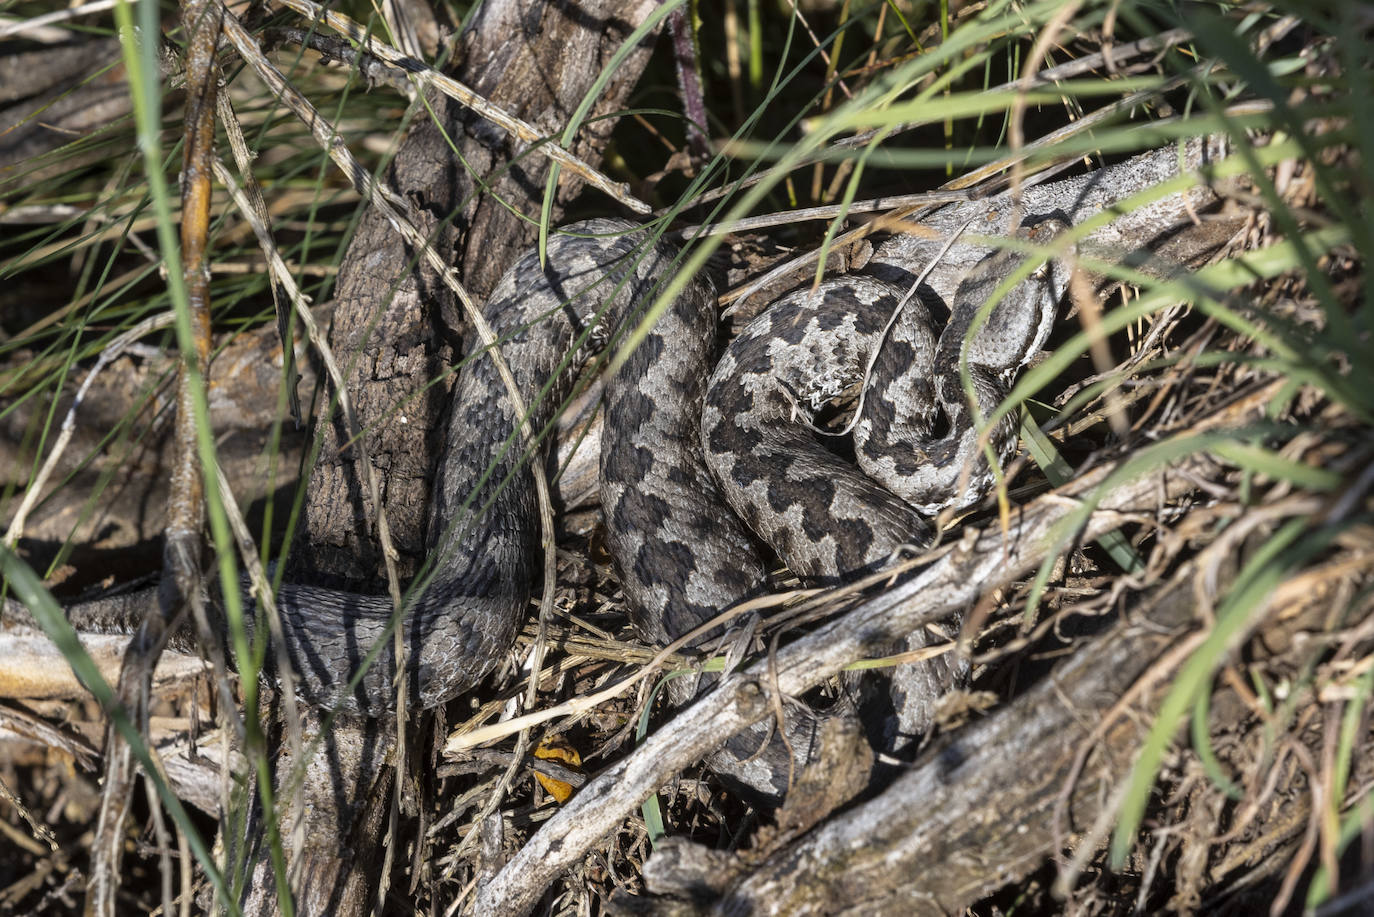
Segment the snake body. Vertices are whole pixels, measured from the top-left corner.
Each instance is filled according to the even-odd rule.
[[[1015,373],[1044,345],[1065,280],[1052,261],[1012,289],[975,328],[978,311],[1025,256],[1009,251],[988,253],[955,291],[949,324],[938,338],[922,296],[891,282],[861,275],[836,278],[781,298],[737,336],[714,372],[703,414],[703,441],[708,460],[733,510],[802,577],[817,582],[850,577],[888,558],[900,546],[927,540],[928,519],[950,505],[962,508],[978,502],[991,484],[991,471],[982,457],[960,377],[961,354],[965,357],[981,415],[992,416]],[[868,382],[854,429],[855,456],[864,474],[820,443],[811,430],[816,414],[844,392]],[[1015,446],[1014,424],[1006,418],[992,430],[991,441],[1001,461]],[[1041,245],[1064,227],[1060,220],[1048,218],[1023,232]],[[933,435],[941,410],[948,421],[944,436]]]
[[[692,283],[669,309],[609,385],[603,451],[603,504],[611,549],[641,630],[649,639],[664,640],[720,610],[722,596],[732,601],[756,591],[766,579],[747,532],[726,513],[696,446],[699,420],[694,410],[671,410],[669,404],[700,404],[714,340],[714,300],[708,284]],[[453,396],[446,447],[434,488],[430,538],[433,575],[401,622],[409,652],[411,701],[430,707],[451,698],[480,680],[511,644],[539,576],[541,553],[532,477],[524,462],[515,406],[492,361],[476,347],[466,355]],[[649,303],[678,253],[667,245],[645,243],[631,223],[589,220],[550,239],[544,268],[534,252],[522,257],[496,285],[484,311],[527,408],[529,429],[543,433],[567,394],[586,354],[601,349],[610,331],[631,322],[635,311]],[[393,703],[394,658],[383,652],[352,692],[338,696],[366,652],[383,634],[393,612],[388,599],[291,585],[278,596],[286,650],[297,675],[297,691],[311,703],[374,715],[386,714]]]
[[[982,307],[1027,256],[970,239],[939,250],[974,215],[968,235],[1018,235],[1039,245],[1130,194],[1222,152],[1215,141],[1194,141],[1184,153],[1164,149],[1095,173],[1027,190],[1017,203],[1006,195],[937,211],[925,220],[938,237],[897,234],[879,249],[865,276],[838,277],[788,295],[751,322],[711,371],[716,334],[714,293],[706,280],[690,281],[607,384],[601,484],[607,540],[637,628],[648,641],[664,643],[768,586],[769,548],[797,575],[815,583],[840,580],[880,564],[899,546],[927,540],[930,516],[944,506],[967,506],[979,499],[992,476],[975,436],[963,380],[967,372],[980,414],[991,414],[1015,375],[1043,344],[1068,277],[1052,259],[1004,293],[991,313]],[[430,574],[416,586],[398,621],[407,651],[409,703],[425,707],[442,703],[479,682],[511,645],[542,567],[532,474],[516,408],[489,355],[475,344],[465,356],[453,397],[442,464],[433,491]],[[544,436],[586,360],[639,321],[680,260],[678,251],[625,220],[592,220],[566,228],[550,239],[543,265],[534,252],[521,257],[498,283],[484,310],[526,407],[529,429]],[[394,711],[395,658],[385,637],[394,612],[389,598],[286,584],[278,597],[283,642],[299,695],[311,704],[377,717]],[[1133,249],[1211,198],[1206,189],[1193,189],[1106,222],[1092,237]],[[868,384],[854,428],[854,454],[865,475],[830,451],[808,427],[819,410],[867,376]],[[1001,461],[1015,444],[1011,421],[1003,420],[989,439]],[[950,321],[937,339],[926,300],[948,308]],[[351,690],[346,687],[370,650],[382,648]],[[925,281],[913,297],[914,280],[928,269]]]
[[[607,385],[601,476],[607,542],[638,629],[648,641],[667,642],[766,587],[768,562],[755,537],[770,546],[796,574],[812,582],[836,581],[876,565],[900,545],[927,539],[923,510],[976,498],[977,482],[962,496],[948,490],[965,461],[981,466],[957,375],[958,344],[938,344],[923,302],[891,282],[855,275],[783,298],[740,334],[707,382],[716,334],[713,290],[705,279],[690,281]],[[411,702],[431,707],[474,685],[511,643],[541,566],[537,514],[514,404],[491,359],[476,346],[465,356],[451,408],[445,456],[434,489],[430,539],[434,572],[401,622],[409,649]],[[521,257],[496,286],[484,310],[537,434],[546,431],[586,358],[622,330],[634,326],[679,259],[678,251],[624,220],[593,220],[567,227],[550,241],[543,266],[534,252]],[[339,694],[368,649],[381,638],[393,611],[387,598],[287,585],[278,598],[286,647],[305,700],[371,715],[384,714],[391,703],[392,653],[382,652],[353,691]],[[1049,273],[1021,283],[972,339],[971,364],[978,380],[994,380],[982,394],[982,411],[994,409],[1007,379],[1040,347],[1058,291]],[[811,414],[859,382],[892,315],[900,315],[861,421],[860,455],[889,480],[906,479],[909,492],[946,489],[916,509],[825,449],[795,418]],[[965,334],[988,289],[974,283],[955,296],[951,333]],[[952,426],[947,437],[931,440],[931,424],[942,401]],[[915,464],[891,455],[913,446],[929,455]],[[953,379],[934,382],[938,354]],[[1006,425],[999,429],[998,452],[1009,449]]]

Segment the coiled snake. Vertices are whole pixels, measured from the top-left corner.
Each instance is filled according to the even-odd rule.
[[[991,478],[975,436],[961,378],[961,356],[983,415],[992,413],[1015,374],[1043,346],[1068,277],[1056,260],[1044,261],[976,321],[980,308],[1027,256],[988,245],[985,237],[1015,235],[1039,246],[1128,195],[1219,154],[1215,142],[1194,141],[1182,152],[1170,147],[1085,176],[1031,188],[1015,203],[1006,195],[942,208],[924,220],[937,237],[897,234],[879,249],[865,275],[834,278],[782,298],[744,329],[711,372],[716,335],[714,294],[704,279],[689,282],[607,385],[602,453],[602,501],[611,552],[638,629],[650,641],[665,642],[768,586],[769,557],[756,546],[762,539],[797,575],[814,582],[841,579],[882,563],[899,546],[928,539],[928,517],[943,506],[976,503]],[[538,578],[540,551],[531,475],[524,467],[515,411],[490,358],[475,349],[466,356],[455,391],[432,513],[433,575],[400,620],[408,653],[410,700],[425,707],[443,702],[480,681],[511,644]],[[595,220],[572,225],[550,240],[544,268],[533,252],[518,260],[494,289],[485,310],[529,412],[530,429],[545,432],[587,357],[640,318],[678,261],[677,251],[624,220]],[[311,703],[376,716],[393,710],[394,654],[384,650],[351,692],[343,690],[392,617],[390,599],[287,584],[278,598],[285,645],[300,694]],[[1088,237],[1122,249],[1140,247],[1209,198],[1200,187],[1123,214]],[[866,475],[825,447],[808,427],[819,409],[859,382],[872,362],[871,378],[854,426],[854,454]],[[1013,426],[1005,419],[990,436],[999,460],[1014,446]],[[926,301],[948,303],[950,320],[937,340]],[[975,223],[933,264],[934,254],[972,218]],[[917,295],[908,295],[924,268],[931,269]],[[932,434],[942,413],[945,432]]]
[[[812,581],[845,578],[884,560],[900,545],[926,540],[923,512],[977,500],[987,477],[958,379],[959,347],[975,313],[1015,259],[997,252],[987,256],[955,295],[949,336],[937,345],[925,304],[894,283],[863,276],[836,278],[781,299],[739,336],[708,380],[715,339],[715,298],[708,282],[693,280],[607,385],[601,472],[608,545],[640,632],[655,642],[670,640],[767,587],[767,562],[742,520],[799,575]],[[410,652],[409,685],[423,707],[443,702],[480,680],[511,643],[541,566],[532,477],[522,466],[516,412],[492,361],[477,351],[468,353],[452,401],[445,455],[434,487],[431,536],[436,573],[401,622]],[[550,241],[544,268],[534,252],[522,257],[497,284],[484,311],[529,410],[530,429],[544,431],[589,352],[599,351],[613,331],[632,326],[669,275],[679,254],[667,244],[651,243],[637,225],[615,220],[593,220],[567,227]],[[278,599],[286,645],[304,698],[329,706],[392,616],[389,598],[286,585]],[[1047,267],[1016,287],[972,339],[968,356],[984,414],[995,409],[1011,376],[1044,342],[1062,281]],[[859,381],[889,319],[898,314],[855,433],[860,462],[921,508],[915,509],[825,449],[794,417],[805,418]],[[375,716],[389,708],[394,660],[384,652],[341,706]],[[950,420],[949,435],[932,441],[931,428],[941,404]],[[963,495],[953,485],[966,460],[979,472]],[[1001,424],[993,441],[1002,455],[1014,444],[1011,426]]]

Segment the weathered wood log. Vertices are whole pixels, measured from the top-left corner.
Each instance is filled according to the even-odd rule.
[[[472,912],[487,915],[525,914],[547,886],[676,773],[702,758],[723,740],[771,714],[770,692],[797,697],[854,661],[879,651],[896,637],[960,611],[982,594],[1026,575],[1041,562],[1056,542],[1053,534],[1079,512],[1085,499],[1096,507],[1076,531],[1078,541],[1092,540],[1120,525],[1118,514],[1146,511],[1191,492],[1216,466],[1206,455],[1195,455],[1128,480],[1113,476],[1111,468],[1100,468],[1022,510],[1005,531],[996,523],[981,531],[971,531],[945,554],[909,579],[862,603],[767,659],[723,680],[715,690],[682,711],[632,753],[590,782],[528,841],[499,874],[478,893]],[[1180,436],[1239,425],[1261,411],[1281,383],[1271,383],[1237,398]],[[936,770],[957,765],[957,758],[937,763]]]
[[[445,374],[453,353],[442,330],[460,331],[463,321],[451,295],[379,213],[366,211],[340,269],[331,342],[342,364],[352,366],[348,381],[365,436],[366,453],[381,477],[382,495],[403,578],[413,574],[423,561],[428,504],[451,377]],[[524,147],[477,114],[442,96],[432,102],[438,125],[423,110],[388,170],[385,181],[413,205],[411,214],[474,297],[482,298],[534,237],[529,217],[540,213],[547,160],[522,155]],[[654,6],[641,0],[590,0],[568,5],[505,3],[482,4],[458,44],[456,78],[501,108],[555,135],[566,123],[611,54]],[[382,561],[375,533],[376,513],[355,463],[358,450],[339,450],[350,438],[339,415],[321,417],[314,433],[321,451],[311,476],[302,518],[301,542],[312,547],[293,558],[293,580],[337,586],[376,585]],[[619,110],[648,58],[647,45],[630,54],[594,107],[592,118]],[[592,122],[579,135],[571,151],[595,161],[615,121]],[[558,191],[559,206],[580,190],[580,183],[565,178]]]
[[[1208,601],[1227,590],[1241,564],[1233,554],[1191,561],[1146,595],[1110,630],[1083,643],[1036,686],[1006,706],[939,742],[878,795],[829,820],[799,841],[736,855],[710,851],[679,838],[659,849],[644,867],[648,898],[616,899],[623,914],[845,914],[940,915],[962,912],[999,889],[1015,883],[1067,850],[1085,862],[1103,839],[1128,772],[1152,723],[1134,712],[1157,710],[1173,684],[1171,677],[1208,615],[1199,608],[1200,581],[1207,581]],[[1202,804],[1206,831],[1171,830],[1195,876],[1173,882],[1176,908],[1196,908],[1199,889],[1221,898],[1230,879],[1251,879],[1241,867],[1249,864],[1260,876],[1273,873],[1262,862],[1300,838],[1312,813],[1310,792],[1285,792],[1237,817],[1250,821],[1247,831],[1217,823],[1218,813]],[[1293,670],[1301,669],[1306,654],[1297,635],[1323,630],[1331,611],[1327,598],[1307,587],[1281,590],[1246,656],[1252,666],[1284,657]],[[1233,686],[1218,685],[1210,701],[1213,736],[1236,734],[1214,747],[1225,773],[1240,774],[1256,765],[1252,749],[1269,747],[1273,723],[1253,714]],[[1358,573],[1359,557],[1336,557],[1327,572],[1313,571],[1315,582],[1338,582]],[[1301,787],[1310,777],[1295,762],[1277,762],[1280,786]],[[1367,786],[1374,767],[1368,755],[1356,753],[1350,786]],[[1306,735],[1311,761],[1321,757],[1319,734]],[[1212,786],[1211,796],[1224,800],[1225,792]]]
[[[352,367],[347,381],[365,437],[365,453],[384,483],[380,496],[399,557],[400,575],[411,576],[423,560],[427,506],[449,384],[430,384],[443,376],[452,353],[441,326],[456,330],[462,322],[449,293],[381,214],[366,211],[340,272],[332,345],[341,362]],[[434,120],[422,112],[386,174],[386,182],[412,205],[410,215],[475,296],[483,296],[531,237],[532,227],[510,211],[538,213],[547,164],[542,158],[519,159],[522,145],[445,97],[433,98]],[[646,0],[589,0],[565,5],[482,4],[459,42],[456,78],[502,108],[554,134],[564,125],[614,51],[655,6]],[[300,914],[358,914],[370,911],[382,861],[380,840],[390,806],[390,777],[382,767],[394,735],[373,725],[334,724],[297,797],[288,795],[284,827],[306,812],[304,843],[292,856],[292,874],[301,878]],[[321,455],[310,479],[299,543],[311,546],[293,561],[292,579],[341,586],[373,585],[382,560],[373,531],[377,515],[356,462],[360,450],[340,448],[351,439],[342,416],[324,414],[314,430]],[[619,110],[649,55],[647,43],[626,59],[592,111],[594,116]],[[258,850],[244,913],[275,913],[275,883],[270,858]],[[606,119],[581,132],[572,151],[593,161],[615,122]],[[567,181],[558,189],[561,203],[578,189]]]
[[[1068,837],[1056,832],[1055,813],[1062,790],[1072,784],[1072,824],[1091,826],[1103,802],[1113,797],[1119,775],[1110,769],[1090,770],[1074,783],[1077,754],[1107,712],[1184,631],[1194,615],[1191,581],[1172,587],[1139,616],[1082,647],[1040,685],[986,719],[966,727],[928,753],[878,796],[828,821],[809,836],[751,867],[734,864],[743,875],[719,889],[713,902],[698,901],[701,913],[869,914],[936,915],[955,913],[1040,866]],[[1133,718],[1119,718],[1100,740],[1108,751],[1126,759],[1137,747],[1142,726]],[[649,890],[680,897],[684,875],[660,876],[655,856],[644,867]]]

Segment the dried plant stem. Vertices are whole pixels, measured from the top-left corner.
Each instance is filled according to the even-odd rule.
[[[175,452],[163,556],[164,567],[157,611],[146,616],[125,655],[117,695],[138,730],[146,736],[152,675],[170,632],[199,597],[201,533],[205,516],[204,483],[201,479],[195,404],[203,380],[212,342],[209,309],[209,276],[206,255],[211,206],[211,163],[214,153],[214,112],[218,86],[214,66],[221,7],[215,0],[185,0],[182,23],[188,37],[180,247],[192,350],[183,352],[178,371],[175,428]],[[106,732],[105,778],[87,889],[86,914],[104,916],[116,913],[124,828],[133,794],[133,751],[111,720]]]

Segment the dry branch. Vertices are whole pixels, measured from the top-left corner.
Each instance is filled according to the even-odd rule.
[[[961,912],[1005,885],[1018,882],[1068,844],[1095,847],[1100,838],[1082,829],[1109,818],[1122,786],[1118,767],[1135,754],[1145,729],[1135,716],[1123,715],[1124,701],[1145,710],[1156,709],[1169,684],[1170,663],[1195,642],[1185,638],[1198,616],[1194,563],[1189,565],[1107,633],[1084,644],[1048,678],[1013,703],[937,745],[878,796],[830,820],[811,835],[766,856],[708,857],[677,842],[645,864],[645,881],[652,892],[694,900],[694,913],[942,915]],[[677,904],[659,898],[623,903],[632,913],[682,913]],[[1312,622],[1287,608],[1270,638],[1289,637]],[[1264,832],[1255,843],[1234,845],[1256,857],[1266,854],[1275,840]],[[1233,559],[1213,587],[1223,592],[1237,568]],[[1104,765],[1079,771],[1088,751]],[[1296,795],[1299,816],[1310,796]],[[711,861],[713,874],[691,866]],[[1270,824],[1281,820],[1276,811],[1263,819]],[[1263,721],[1255,720],[1252,732],[1264,731]],[[708,901],[699,892],[714,889]]]
[[[191,350],[185,350],[178,368],[175,455],[171,484],[171,504],[163,549],[164,567],[157,611],[146,615],[127,650],[118,683],[118,697],[137,727],[146,735],[154,670],[170,633],[201,595],[201,532],[205,517],[204,486],[200,471],[196,415],[212,339],[209,306],[209,273],[206,261],[211,205],[211,165],[214,155],[214,110],[218,86],[213,65],[218,35],[220,6],[213,0],[188,0],[183,8],[183,25],[188,36],[186,105],[180,235],[183,277],[186,291]],[[104,916],[116,913],[125,823],[132,800],[133,752],[112,720],[106,732],[105,778],[87,889],[86,914]],[[170,908],[171,863],[164,853],[163,888],[165,905]],[[202,607],[197,618],[207,634]]]
[[[443,324],[492,340],[457,277],[484,293],[511,259],[504,248],[524,248],[530,229],[505,208],[536,212],[544,161],[518,162],[525,143],[495,133],[485,119],[436,93],[416,112],[417,122],[380,182],[363,172],[311,105],[259,57],[254,40],[230,18],[225,25],[237,49],[315,132],[322,145],[370,201],[339,274],[332,348],[351,369],[341,387],[356,399],[358,426],[325,412],[315,429],[321,455],[312,472],[299,539],[311,549],[293,556],[292,580],[353,586],[369,579],[381,558],[398,557],[403,575],[412,575],[422,559],[431,466],[439,455],[450,352],[433,330]],[[541,7],[542,29],[532,35],[525,4],[484,3],[465,32],[458,79],[501,110],[536,124],[563,124],[591,86],[609,55],[654,7],[642,0],[600,0],[569,7]],[[290,802],[315,812],[336,808],[330,820],[310,826],[292,868],[302,880],[304,912],[343,913],[367,908],[380,858],[359,853],[376,849],[387,817],[397,818],[386,794],[389,778],[378,768],[391,739],[372,732],[363,741],[336,723],[325,740],[330,748]],[[594,115],[621,109],[649,53],[646,46],[636,49],[597,104]],[[270,911],[271,873],[265,859],[258,858],[246,911]],[[596,155],[612,124],[604,119],[582,133],[572,151],[585,160]],[[377,550],[373,538],[383,505],[396,542],[396,552]],[[433,70],[404,59],[407,71],[447,92],[452,81],[436,80]],[[397,53],[377,43],[367,50],[386,60]],[[503,199],[504,206],[472,192],[488,188]],[[559,190],[560,202],[576,188],[567,181]],[[329,21],[347,31],[349,24],[336,16]],[[374,474],[383,486],[367,485]]]
[[[778,652],[773,662],[782,696],[798,696],[853,662],[872,654],[908,633],[963,610],[986,592],[1032,571],[1057,544],[1052,531],[1079,512],[1084,500],[1094,500],[1097,508],[1078,534],[1079,540],[1091,540],[1121,525],[1117,513],[1153,508],[1162,500],[1176,499],[1194,489],[1193,478],[1215,464],[1205,456],[1195,456],[1127,481],[1113,481],[1111,468],[1099,469],[1028,507],[1004,536],[997,526],[969,534],[940,561]],[[657,789],[728,737],[765,718],[772,711],[767,659],[723,681],[717,689],[682,712],[632,754],[596,778],[527,842],[504,869],[478,893],[472,912],[485,915],[525,914],[552,881],[573,865]],[[1262,409],[1277,387],[1272,385],[1249,395],[1206,422],[1209,429],[1234,424]]]

